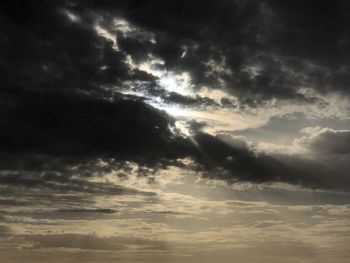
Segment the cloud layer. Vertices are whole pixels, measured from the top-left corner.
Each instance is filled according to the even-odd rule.
[[[282,4],[278,1],[263,1],[258,3],[251,1],[206,1],[199,3],[192,1],[127,1],[110,1],[34,2],[18,1],[2,3],[1,48],[6,51],[0,60],[2,78],[1,113],[0,152],[4,155],[2,181],[11,182],[7,170],[17,174],[19,167],[29,170],[42,170],[41,160],[49,160],[44,169],[59,171],[70,165],[89,162],[98,159],[114,159],[120,162],[135,161],[152,168],[176,162],[180,158],[190,158],[196,162],[196,168],[212,176],[230,181],[281,182],[300,184],[306,187],[347,190],[350,182],[340,168],[347,167],[349,135],[347,129],[339,130],[325,127],[317,130],[305,130],[307,135],[300,138],[290,136],[300,148],[311,150],[313,158],[308,158],[301,152],[272,154],[256,150],[248,139],[204,133],[205,122],[198,129],[193,126],[194,120],[186,120],[191,136],[184,136],[176,125],[177,119],[154,107],[154,101],[160,100],[166,105],[179,105],[211,112],[222,107],[235,108],[239,105],[257,109],[269,101],[296,101],[303,104],[318,103],[325,94],[341,94],[348,97],[349,40],[348,36],[349,4],[345,1],[287,1]],[[162,79],[163,74],[182,75],[182,84],[192,95],[170,90],[172,81]],[[203,88],[221,92],[228,96],[214,99],[202,95]],[[336,174],[336,179],[329,181],[330,174]],[[55,162],[57,167],[48,167]]]

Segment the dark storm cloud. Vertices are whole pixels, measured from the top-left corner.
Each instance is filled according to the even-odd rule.
[[[314,189],[323,189],[348,191],[350,186],[350,180],[346,172],[349,168],[348,159],[342,161],[329,159],[325,163],[324,160],[307,159],[302,155],[274,154],[256,153],[250,149],[245,141],[240,138],[230,138],[230,135],[223,135],[211,136],[204,133],[198,133],[192,137],[192,141],[198,150],[191,152],[191,156],[201,165],[199,169],[212,178],[223,179],[230,182],[241,181],[261,183],[284,182]]]
[[[327,182],[314,173],[301,172],[285,163],[264,155],[257,156],[244,145],[230,144],[217,137],[200,132],[198,127],[193,137],[184,138],[170,131],[174,128],[174,120],[166,114],[131,96],[126,97],[117,93],[119,87],[124,87],[132,83],[145,82],[157,92],[156,77],[140,70],[133,69],[125,62],[129,54],[137,62],[145,61],[151,55],[164,60],[163,69],[188,72],[195,84],[226,89],[239,96],[244,104],[259,105],[260,100],[275,98],[309,101],[296,91],[303,86],[310,86],[319,91],[340,91],[348,95],[349,40],[348,35],[348,4],[344,1],[287,1],[286,6],[274,1],[164,1],[131,1],[6,1],[1,3],[0,20],[0,47],[3,53],[0,59],[1,90],[0,95],[0,147],[2,172],[0,176],[1,184],[40,188],[53,188],[63,191],[85,191],[93,193],[121,193],[119,189],[71,178],[72,172],[63,171],[67,162],[81,163],[98,158],[114,158],[121,161],[131,160],[149,166],[185,157],[191,157],[206,170],[220,178],[230,180],[234,179],[258,182],[282,181],[313,187],[328,188]],[[97,20],[113,33],[112,21],[114,17],[121,17],[138,28],[139,32],[122,35],[117,31],[118,51],[112,41],[98,35],[95,27]],[[175,93],[163,94],[165,100],[179,104],[206,105],[214,104],[212,100],[200,97],[190,98]],[[347,189],[348,185],[341,181],[331,183],[330,188]],[[63,176],[47,173],[37,175],[37,171],[59,171]]]
[[[2,4],[2,30],[1,45],[3,50],[8,50],[1,59],[0,64],[7,86],[14,86],[18,88],[73,91],[80,90],[93,93],[101,90],[96,88],[103,85],[118,85],[127,80],[152,80],[152,76],[129,68],[125,63],[126,55],[130,55],[137,62],[146,60],[150,54],[164,60],[164,68],[189,72],[194,83],[216,88],[224,88],[217,80],[223,81],[228,90],[240,97],[244,103],[248,96],[260,100],[275,98],[302,100],[306,102],[310,100],[297,92],[300,87],[312,87],[321,92],[338,91],[348,94],[349,64],[349,4],[345,1],[289,1],[281,3],[273,0],[259,1],[187,1],[179,0],[170,2],[125,0],[123,1],[77,1],[73,2],[45,1],[37,2],[15,1]],[[113,50],[113,43],[97,35],[93,27],[98,19],[113,32],[117,32],[120,51]],[[137,33],[133,32],[123,34],[113,25],[112,19],[119,16],[138,28]],[[71,21],[65,13],[69,11],[79,16],[79,21]]]
[[[37,91],[69,93],[75,93],[79,91],[94,94],[100,92],[100,85],[117,85],[126,80],[131,79],[132,75],[123,61],[124,55],[112,48],[113,43],[102,38],[96,34],[94,27],[94,15],[88,12],[80,11],[81,22],[72,22],[65,13],[65,6],[58,1],[37,1],[33,2],[23,1],[7,1],[1,4],[1,32],[0,46],[4,53],[0,60],[3,88],[13,91]]]
[[[140,156],[146,153],[152,155],[160,150],[159,145],[167,145],[170,135],[168,127],[172,122],[169,117],[140,101],[118,99],[108,102],[114,94],[105,91],[104,87],[111,85],[116,86],[135,78],[143,80],[147,78],[147,74],[139,71],[132,71],[124,62],[125,54],[114,49],[112,42],[101,37],[95,32],[96,13],[78,5],[77,22],[69,19],[66,8],[70,6],[69,2],[51,1],[30,2],[26,1],[2,2],[1,15],[1,31],[0,46],[4,53],[0,60],[0,71],[2,75],[0,107],[1,107],[1,132],[0,137],[2,154],[16,154],[27,153],[60,156],[92,156],[109,154],[108,152],[122,156]],[[162,142],[155,147],[156,143]]]
[[[271,154],[269,157],[283,165],[292,172],[289,176],[285,176],[282,169],[280,173],[281,178],[285,177],[286,181],[291,183],[315,189],[319,188],[324,189],[345,191],[345,192],[349,191],[350,181],[347,171],[349,168],[349,160],[325,159],[308,159],[303,156],[283,154]],[[284,181],[284,179],[280,180]]]
[[[24,153],[32,158],[18,160],[14,163],[2,161],[2,168],[7,170],[1,173],[0,180],[2,185],[19,186],[33,188],[55,189],[64,192],[68,191],[113,194],[133,193],[130,189],[120,189],[100,183],[92,183],[82,180],[96,173],[97,166],[83,166],[77,170],[67,170],[64,158],[68,158],[67,163],[85,162],[94,158],[115,158],[120,161],[127,160],[133,160],[150,167],[179,158],[189,157],[194,159],[204,170],[209,172],[208,176],[216,177],[230,181],[238,180],[260,182],[271,182],[278,181],[302,185],[314,188],[333,188],[344,189],[350,184],[344,184],[343,179],[336,182],[330,182],[326,175],[333,174],[334,170],[323,170],[324,176],[316,176],[320,166],[313,163],[301,162],[296,165],[290,165],[276,160],[266,155],[256,156],[242,140],[226,137],[222,135],[212,136],[201,132],[197,129],[192,138],[185,138],[172,134],[168,128],[172,121],[166,114],[147,106],[144,102],[120,99],[112,101],[97,100],[82,96],[71,96],[28,94],[21,100],[19,95],[14,96],[8,95],[6,101],[2,104],[4,116],[1,120],[6,128],[1,131],[2,138],[1,151],[13,157]],[[312,165],[310,169],[297,169],[292,167],[308,167]],[[73,179],[72,175],[80,175],[82,179]],[[145,174],[149,174],[152,170],[146,169]],[[63,158],[63,161],[55,161],[56,158]],[[31,157],[41,155],[49,157],[45,157]],[[36,171],[44,171],[38,175]],[[139,171],[140,176],[145,172]],[[20,171],[20,167],[25,170]]]
[[[306,160],[302,158],[285,155],[270,156],[265,154],[256,155],[242,139],[231,138],[227,135],[212,136],[198,131],[191,139],[180,139],[173,144],[172,152],[177,153],[179,158],[191,157],[195,162],[194,168],[211,178],[223,179],[229,182],[243,181],[260,183],[267,182],[282,182],[295,184],[310,188],[332,189],[337,190],[347,190],[350,183],[348,177],[338,169],[326,166],[319,162]],[[84,179],[93,175],[97,176],[104,172],[95,173],[98,166],[83,166],[78,170],[59,167],[60,171],[53,171],[49,163],[44,167],[50,171],[27,171],[5,170],[0,175],[0,184],[9,187],[23,187],[31,189],[53,190],[65,193],[73,192],[115,195],[132,194],[151,195],[152,193],[143,192],[104,183],[89,182]],[[155,170],[146,168],[137,172],[138,176],[148,175]],[[141,162],[141,165],[153,166],[152,162]],[[164,152],[160,157],[165,157],[168,152]],[[163,158],[165,165],[169,163]],[[80,162],[87,161],[80,158]],[[29,160],[21,160],[25,163]],[[335,181],[334,174],[337,176]],[[117,165],[114,169],[118,169]]]
[[[305,101],[309,99],[298,93],[300,87],[311,87],[320,92],[338,91],[348,95],[349,64],[350,60],[349,45],[349,3],[342,1],[280,1],[269,0],[263,1],[184,1],[180,0],[168,2],[160,1],[137,1],[128,0],[115,3],[107,1],[91,4],[97,10],[108,10],[123,17],[132,24],[154,34],[156,43],[138,41],[122,38],[120,46],[138,59],[142,58],[141,49],[163,59],[165,68],[189,72],[196,84],[202,84],[220,89],[219,79],[225,81],[229,91],[243,98],[250,96],[262,100],[274,97],[284,99],[295,99]]]
[[[39,93],[27,93],[23,92],[19,94],[3,94],[1,124],[3,128],[0,133],[1,151],[9,153],[26,153],[47,154],[59,156],[101,156],[120,155],[120,158],[125,158],[159,156],[160,151],[163,155],[171,140],[172,135],[168,126],[172,124],[173,120],[163,112],[155,109],[141,101],[117,99],[112,102],[94,99],[87,96],[65,96],[57,94]]]

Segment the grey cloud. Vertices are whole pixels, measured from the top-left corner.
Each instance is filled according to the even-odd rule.
[[[307,135],[297,140],[296,142],[301,145],[311,150],[317,154],[323,154],[330,155],[328,154],[345,155],[350,154],[350,130],[336,130],[328,128],[314,127],[314,128],[310,127],[302,130]]]
[[[73,248],[99,250],[121,250],[125,248],[123,244],[119,244],[114,242],[108,238],[100,238],[96,236],[92,235],[67,234],[66,234],[59,235],[34,235],[26,237],[26,239],[35,243],[32,245],[32,249],[49,248]]]
[[[294,99],[305,102],[310,100],[297,92],[300,87],[312,87],[318,92],[341,92],[348,95],[346,83],[349,58],[347,16],[348,4],[344,1],[288,1],[282,5],[279,1],[200,1],[124,1],[76,1],[74,5],[60,1],[46,2],[13,1],[1,3],[1,29],[0,48],[6,51],[0,60],[2,79],[0,125],[5,128],[0,130],[1,172],[0,181],[7,186],[55,188],[65,191],[88,191],[92,193],[122,193],[124,189],[114,189],[106,185],[98,185],[72,178],[70,172],[64,171],[66,164],[83,164],[99,158],[132,161],[155,169],[176,163],[178,158],[191,157],[201,169],[220,179],[262,182],[285,182],[317,188],[348,189],[347,179],[327,185],[326,174],[336,171],[334,167],[325,171],[323,176],[317,177],[316,165],[306,161],[284,162],[268,155],[258,155],[239,141],[228,143],[215,136],[204,133],[197,127],[191,138],[182,138],[174,128],[174,119],[146,103],[144,98],[139,99],[118,93],[119,89],[132,83],[145,82],[145,88],[162,96],[170,102],[196,105],[212,105],[214,101],[202,97],[188,98],[176,93],[166,94],[155,82],[156,78],[149,73],[134,69],[125,62],[129,55],[140,62],[150,55],[164,60],[163,69],[177,72],[188,71],[197,87],[202,85],[225,90],[238,96],[242,103],[257,107],[263,100],[278,99]],[[116,35],[120,45],[119,50],[115,49],[112,41],[98,35],[95,29],[96,21],[115,33],[114,17],[120,17],[139,29],[137,34]],[[349,150],[339,140],[339,134],[319,135],[320,150],[337,147],[342,152]],[[61,10],[68,10],[81,18],[79,23],[73,22]],[[64,176],[58,176],[47,171],[58,171]],[[45,171],[42,175],[34,174],[38,171]],[[150,170],[145,169],[141,175],[147,174]],[[92,173],[85,168],[86,176]],[[337,85],[331,85],[337,79]],[[329,37],[325,32],[332,32]]]
[[[125,251],[144,252],[126,260],[154,262],[148,253],[165,262],[174,259],[157,251],[171,251],[167,243],[154,239],[115,236],[107,237],[74,233],[38,235],[11,235],[11,229],[33,234],[77,227],[77,220],[85,220],[86,225],[75,230],[84,231],[93,220],[125,219],[113,229],[131,226],[131,231],[152,231],[153,237],[162,234],[153,232],[160,227],[172,241],[179,229],[169,229],[167,224],[179,224],[198,231],[220,250],[226,239],[211,239],[211,231],[226,236],[226,228],[213,228],[210,219],[204,224],[185,216],[173,223],[183,213],[164,207],[169,201],[154,192],[133,189],[94,179],[112,171],[121,181],[133,173],[142,178],[170,165],[185,166],[179,159],[187,158],[193,161],[187,168],[203,177],[225,180],[233,187],[235,183],[252,182],[258,186],[279,183],[298,185],[305,189],[293,191],[265,188],[267,202],[282,204],[348,203],[350,184],[348,173],[350,166],[349,127],[331,120],[312,121],[303,116],[278,116],[270,120],[265,126],[230,135],[226,133],[212,135],[202,132],[206,124],[195,120],[187,123],[191,135],[184,138],[176,128],[174,117],[149,105],[150,100],[160,97],[166,104],[203,109],[252,107],[258,109],[274,100],[305,104],[324,103],[318,95],[339,94],[349,100],[350,37],[349,2],[344,0],[272,0],[252,1],[238,0],[204,1],[174,0],[67,1],[51,0],[32,1],[15,0],[0,2],[0,87],[0,201],[3,224],[0,229],[3,260],[8,262],[74,260],[115,262],[122,258]],[[312,130],[296,142],[312,153],[309,159],[300,154],[258,152],[249,144],[250,137],[259,140],[285,141],[303,128],[317,125],[330,128]],[[158,77],[144,67],[135,67],[130,63],[130,57],[135,64],[154,60],[156,69],[166,72],[190,74],[195,95],[191,97],[168,91],[160,86]],[[255,252],[282,257],[293,254],[293,260],[314,260],[315,249],[303,243],[268,243],[255,245]],[[236,251],[205,252],[201,244],[195,244],[193,257],[182,257],[181,261],[216,261],[226,255],[229,262]],[[222,97],[220,105],[208,97],[196,94],[203,86],[236,96],[238,101]],[[261,191],[236,191],[235,196],[223,191],[218,196],[223,199],[259,200]],[[113,205],[100,206],[102,197],[112,201],[121,198],[124,212],[129,205],[132,210],[123,214]],[[272,256],[263,258],[248,249],[241,257],[270,262],[277,259]],[[279,215],[271,210],[255,210],[255,217],[260,211],[264,220],[278,219]],[[97,24],[112,34],[107,37],[98,32]],[[116,27],[115,18],[124,20],[124,29]],[[316,97],[301,92],[302,88],[311,88]],[[89,258],[91,251],[100,253],[102,259]],[[145,96],[123,95],[125,91],[132,94],[141,91]],[[14,252],[5,248],[25,245]],[[135,225],[133,219],[144,221],[144,225]],[[266,232],[262,234],[253,240],[266,239]],[[253,228],[270,226],[261,222]],[[51,258],[40,259],[42,251]],[[276,137],[275,132],[289,135]],[[147,216],[138,218],[142,210]],[[63,221],[60,229],[56,220]],[[290,202],[278,200],[282,196]]]
[[[170,92],[170,93],[165,96],[164,95],[164,100],[169,103],[173,103],[186,106],[198,107],[213,106],[219,106],[216,102],[211,99],[207,97],[202,97],[197,95],[196,97],[186,96],[174,92]]]
[[[88,235],[78,234],[55,234],[51,235],[32,235],[23,237],[28,241],[35,242],[30,249],[55,248],[74,248],[86,250],[119,251],[124,250],[128,250],[129,245],[139,246],[144,249],[149,250],[166,249],[166,244],[160,241],[143,239],[139,238],[115,237],[100,237],[92,234]]]
[[[164,103],[169,104],[176,104],[182,107],[201,108],[205,109],[209,107],[216,108],[214,107],[225,106],[219,104],[212,99],[208,97],[196,95],[185,95],[172,91],[168,91],[163,87],[153,82],[136,82],[138,83],[133,83],[132,87],[126,87],[127,90],[130,90],[143,93],[147,98],[138,97],[138,99],[148,100],[156,98],[162,99]],[[225,104],[226,108],[229,105]],[[230,106],[233,107],[233,105]]]
[[[117,210],[109,209],[105,209],[99,208],[101,209],[63,209],[57,210],[57,212],[70,213],[96,213],[109,214],[113,214],[117,212]]]
[[[63,193],[63,192],[68,193],[72,192],[77,193],[103,194],[112,195],[138,194],[143,195],[153,195],[153,193],[140,191],[133,189],[101,182],[90,182],[85,180],[84,176],[73,172],[73,174],[56,172],[39,172],[19,171],[10,171],[6,172],[2,171],[0,174],[0,182],[2,186],[17,188],[26,188],[36,190],[40,189],[43,190],[52,190]],[[90,172],[87,168],[86,172]]]
[[[50,210],[36,210],[26,213],[22,213],[24,215],[29,216],[33,219],[38,220],[64,220],[68,221],[77,220],[81,221],[98,220],[102,220],[114,218],[115,215],[118,211],[114,209],[106,208],[77,208],[75,209],[64,209]],[[80,206],[83,207],[83,201]],[[16,213],[16,215],[20,215],[21,213]]]
[[[230,137],[229,135],[218,135],[214,137],[204,134],[198,134],[192,138],[199,149],[198,153],[193,153],[192,158],[205,168],[203,172],[207,171],[209,177],[217,178],[226,180],[230,182],[241,181],[260,183],[264,183],[281,182],[298,185],[313,189],[323,189],[343,191],[348,191],[350,184],[349,178],[346,172],[349,168],[347,159],[330,159],[332,158],[321,159],[307,158],[303,155],[293,155],[286,153],[272,153],[270,154],[255,152],[254,148],[248,147],[247,142],[241,138]]]
[[[85,96],[66,96],[37,93],[24,93],[20,94],[6,94],[7,102],[1,103],[4,115],[1,121],[2,126],[7,128],[0,132],[1,150],[7,152],[31,152],[39,154],[64,155],[93,156],[97,153],[101,155],[108,154],[109,149],[116,154],[125,155],[137,155],[135,151],[145,150],[149,153],[157,152],[159,147],[151,149],[155,144],[151,142],[164,140],[165,146],[172,135],[169,130],[172,120],[165,113],[155,109],[140,101],[118,99],[112,102],[92,99]],[[143,129],[143,139],[139,133],[139,126]]]
[[[141,49],[164,60],[164,67],[172,70],[189,72],[195,84],[225,89],[240,97],[243,103],[248,96],[257,102],[273,98],[284,99],[293,99],[308,102],[314,102],[297,91],[302,87],[310,87],[319,92],[340,92],[348,95],[347,70],[349,66],[348,16],[349,4],[345,1],[312,1],[307,3],[300,1],[287,1],[282,4],[278,1],[268,0],[257,3],[252,1],[221,1],[217,2],[203,1],[199,4],[181,0],[168,3],[161,1],[146,1],[142,2],[126,0],[117,4],[103,3],[93,6],[99,9],[118,13],[131,23],[148,32],[154,33],[155,44],[137,42],[137,48],[129,49],[134,46],[129,42],[121,48],[138,58]],[[323,32],[333,32],[328,35]]]
[[[2,225],[0,225],[0,236],[3,237],[7,236],[11,234],[11,230],[8,226]]]
[[[241,135],[245,137],[249,140],[257,143],[261,142],[265,142],[277,144],[291,144],[295,138],[300,137],[300,130],[304,129],[304,128],[316,126],[327,127],[337,130],[342,129],[347,129],[350,125],[350,119],[326,118],[316,118],[308,117],[305,113],[301,112],[292,112],[290,113],[281,115],[277,115],[270,118],[267,123],[260,127],[231,132],[227,131],[227,133],[230,133],[234,135]]]
[[[208,125],[206,124],[208,123],[203,122],[199,122],[193,119],[187,122],[189,130],[194,134],[198,133],[199,132]]]

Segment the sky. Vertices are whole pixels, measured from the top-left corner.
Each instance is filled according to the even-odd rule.
[[[215,0],[117,0],[39,0],[35,1],[13,0],[0,2],[0,257],[2,263],[70,263],[79,261],[88,263],[143,262],[161,263],[264,262],[308,263],[312,262],[339,263],[350,262],[350,109],[350,2],[343,0]]]

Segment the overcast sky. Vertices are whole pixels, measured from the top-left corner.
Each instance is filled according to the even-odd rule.
[[[0,2],[0,261],[6,263],[53,263],[170,262],[238,262],[321,262],[338,263],[349,262],[350,216],[350,2],[343,0],[215,0],[103,0],[51,0],[31,1],[13,0]]]

